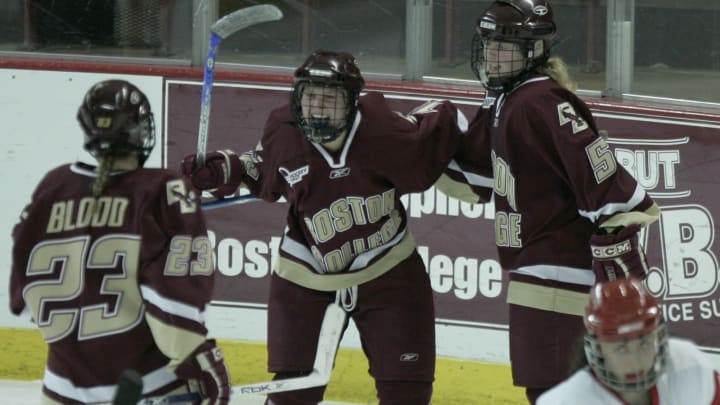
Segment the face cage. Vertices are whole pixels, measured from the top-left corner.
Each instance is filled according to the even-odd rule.
[[[349,128],[355,117],[357,111],[358,97],[359,93],[346,90],[339,84],[330,84],[323,82],[302,81],[294,86],[292,98],[292,108],[296,124],[308,141],[315,143],[322,144],[334,141],[345,131]],[[304,116],[302,105],[302,98],[305,88],[310,85],[319,87],[335,89],[336,91],[344,90],[346,94],[346,102],[343,109],[345,118],[334,125],[328,120],[314,120]]]
[[[530,51],[535,40],[510,40],[502,38],[493,38],[483,37],[480,33],[476,32],[473,37],[471,48],[471,67],[476,76],[483,86],[488,90],[496,92],[507,93],[511,91],[539,66],[543,64],[547,59],[547,55],[543,55],[538,58],[531,57]],[[522,68],[510,71],[501,75],[495,75],[491,78],[488,68],[488,64],[485,55],[485,45],[484,41],[493,40],[515,44],[519,45],[521,55],[525,55],[519,60],[515,60],[507,61],[507,63],[522,62]]]
[[[155,133],[154,118],[152,113],[142,117],[137,125],[128,131],[128,142],[124,142],[120,143],[116,142],[104,141],[101,139],[92,139],[86,143],[85,148],[93,157],[99,158],[110,155],[118,157],[124,157],[134,152],[138,152],[138,161],[139,167],[143,167],[147,159],[155,146]]]
[[[627,382],[607,370],[605,366],[605,359],[600,349],[596,336],[586,335],[585,340],[584,348],[587,360],[590,367],[598,379],[606,385],[619,392],[639,392],[648,390],[654,386],[662,373],[664,372],[667,360],[667,354],[668,338],[665,324],[660,324],[657,328],[657,350],[654,363],[652,369],[647,373],[643,379],[632,382]]]

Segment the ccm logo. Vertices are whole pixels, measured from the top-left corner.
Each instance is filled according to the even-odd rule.
[[[598,247],[600,246],[592,246],[592,255],[596,258],[602,259],[606,259],[618,257],[632,250],[632,247],[630,241],[624,241],[614,245],[606,246]]]

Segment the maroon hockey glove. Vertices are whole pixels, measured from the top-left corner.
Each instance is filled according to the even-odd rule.
[[[203,398],[203,404],[214,405],[225,405],[229,403],[231,388],[228,370],[224,362],[222,351],[215,345],[215,341],[211,339],[198,346],[194,352],[189,355],[187,359],[176,368],[175,373],[179,378],[187,380],[195,380],[200,382]]]
[[[244,172],[244,167],[237,154],[230,150],[223,150],[207,153],[205,161],[205,165],[201,167],[196,167],[196,155],[190,155],[186,156],[181,163],[181,173],[191,179],[193,186],[200,190],[210,190],[214,196],[220,198],[234,193],[239,186],[241,181],[241,176]]]
[[[615,233],[600,235],[592,235],[590,242],[593,261],[592,267],[598,283],[621,278],[635,277],[643,280],[647,275],[648,269],[644,252],[638,247],[638,237],[639,225],[630,225]]]

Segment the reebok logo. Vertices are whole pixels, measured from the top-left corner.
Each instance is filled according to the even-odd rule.
[[[263,385],[259,386],[244,387],[241,389],[241,393],[250,393],[254,394],[258,393],[262,393],[269,390],[271,388],[268,383]]]
[[[348,176],[350,173],[350,168],[348,167],[344,167],[346,168],[335,169],[330,172],[329,177],[330,179],[334,179]]]
[[[419,360],[419,355],[416,353],[402,353],[400,357],[400,361],[403,362],[415,362]]]

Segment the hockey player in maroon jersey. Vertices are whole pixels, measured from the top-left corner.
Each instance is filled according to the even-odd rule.
[[[14,314],[29,313],[50,347],[43,382],[42,404],[77,403],[109,403],[113,398],[118,380],[125,369],[134,369],[142,376],[145,396],[200,392],[206,404],[227,404],[230,392],[228,375],[221,352],[213,340],[207,340],[203,314],[213,289],[212,250],[196,193],[175,171],[142,168],[155,143],[154,121],[148,100],[140,90],[127,81],[110,80],[96,83],[85,96],[76,116],[84,133],[84,148],[98,160],[98,167],[79,163],[62,165],[50,171],[38,185],[13,232],[13,262],[10,284],[11,310]]]
[[[316,51],[296,71],[290,103],[271,112],[261,140],[255,150],[240,155],[230,150],[209,153],[204,167],[196,168],[194,155],[185,158],[182,169],[199,189],[213,189],[216,196],[230,196],[243,183],[258,197],[271,202],[283,197],[288,201],[287,227],[280,248],[278,264],[270,279],[268,342],[270,371],[279,379],[308,374],[312,369],[320,325],[326,306],[338,296],[359,329],[363,349],[368,357],[380,404],[426,405],[430,402],[435,362],[434,310],[432,293],[426,270],[407,225],[407,217],[400,199],[401,194],[425,190],[438,178],[458,146],[468,121],[450,102],[428,102],[406,117],[391,111],[382,94],[370,92],[360,98],[364,81],[352,55],[341,52]],[[325,387],[269,395],[268,405],[318,404],[322,399]]]
[[[638,246],[637,230],[659,218],[659,209],[627,171],[616,163],[613,153],[601,137],[589,109],[574,93],[564,62],[549,54],[557,29],[548,0],[496,0],[484,11],[477,23],[472,52],[472,67],[487,91],[485,102],[476,115],[453,163],[436,186],[450,195],[472,202],[488,201],[494,194],[496,243],[500,262],[509,278],[508,286],[510,353],[514,384],[526,388],[527,397],[532,404],[539,394],[568,376],[572,342],[583,333],[582,314],[590,287],[597,282],[632,276],[644,279],[647,269],[643,253]]]
[[[691,341],[669,337],[662,316],[662,310],[658,302],[647,290],[641,281],[631,278],[616,280],[596,285],[592,290],[584,319],[587,332],[584,338],[585,358],[588,365],[575,373],[568,379],[542,395],[538,400],[538,405],[650,405],[673,404],[720,405],[720,377],[705,355]]]

